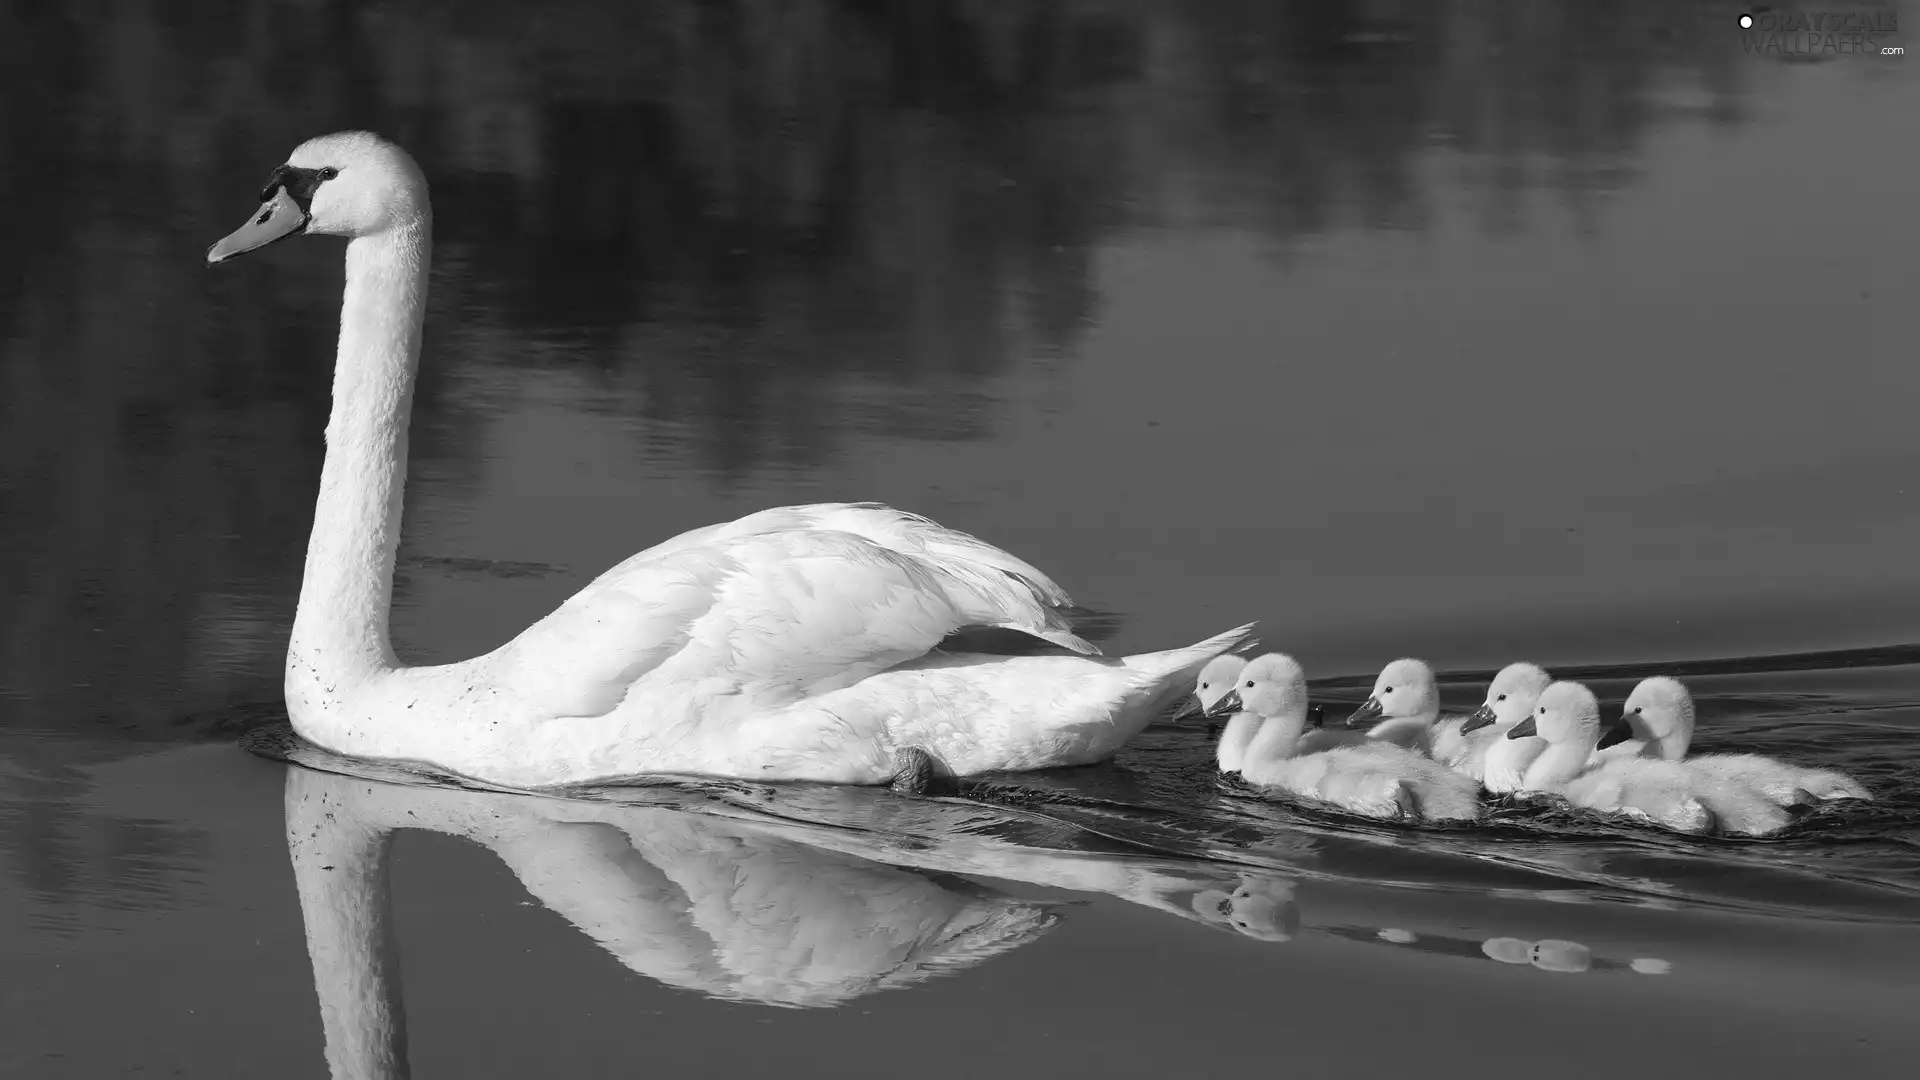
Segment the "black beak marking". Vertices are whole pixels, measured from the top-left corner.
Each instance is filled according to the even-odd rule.
[[[1243,710],[1244,706],[1237,687],[1228,691],[1206,709],[1204,715],[1210,718],[1216,717]]]
[[[1346,720],[1346,727],[1354,728],[1368,721],[1380,718],[1384,715],[1383,707],[1377,698],[1371,698],[1357,708]]]

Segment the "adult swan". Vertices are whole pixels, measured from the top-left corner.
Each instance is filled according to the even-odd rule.
[[[1251,624],[1186,648],[1109,660],[1070,630],[1067,594],[1031,565],[972,537],[879,504],[827,504],[774,509],[680,535],[625,560],[502,647],[472,660],[433,668],[400,666],[389,643],[389,606],[431,246],[431,213],[424,174],[404,150],[371,133],[343,132],[308,140],[271,174],[247,223],[208,250],[211,265],[304,232],[350,237],[325,462],[286,664],[285,699],[294,729],[310,741],[342,755],[419,761],[502,786],[539,787],[652,773],[919,786],[929,777],[1089,763],[1110,755],[1183,692],[1205,661],[1250,639]],[[938,649],[949,633],[980,626],[1014,629],[1063,647],[1048,655],[979,655]]]

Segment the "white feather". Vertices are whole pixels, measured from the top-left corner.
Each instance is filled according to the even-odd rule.
[[[1183,649],[1108,660],[1072,631],[1067,593],[1033,566],[972,536],[873,502],[784,507],[680,534],[617,565],[503,647],[469,661],[437,667],[402,667],[391,650],[387,616],[405,473],[406,426],[419,350],[431,241],[431,216],[424,177],[403,150],[364,132],[310,139],[288,164],[320,180],[303,206],[284,196],[208,253],[217,262],[262,245],[277,222],[350,237],[328,448],[287,666],[288,715],[302,736],[333,751],[361,757],[417,760],[501,785],[533,787],[658,772],[869,783],[891,779],[901,749],[927,750],[951,774],[1084,763],[1109,755],[1165,707],[1204,661],[1247,640],[1248,626]],[[949,635],[980,626],[1021,631],[1067,650],[1059,656],[946,655],[935,648]]]

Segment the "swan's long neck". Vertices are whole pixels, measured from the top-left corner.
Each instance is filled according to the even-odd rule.
[[[431,242],[431,219],[352,239],[347,248],[345,284],[325,460],[288,657],[289,706],[296,712],[326,705],[365,677],[396,666],[388,626],[394,561],[399,538],[408,451],[408,429],[421,335]]]

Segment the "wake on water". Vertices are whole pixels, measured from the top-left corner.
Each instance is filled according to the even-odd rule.
[[[1213,769],[1207,731],[1199,725],[1155,724],[1106,765],[965,779],[937,798],[907,798],[882,790],[665,776],[526,793],[479,783],[424,766],[345,759],[304,742],[281,720],[255,727],[242,737],[248,751],[299,766],[392,784],[442,786],[551,799],[668,807],[688,812],[865,832],[908,845],[971,835],[1041,851],[1182,860],[1276,872],[1299,878],[1456,893],[1520,893],[1880,921],[1920,923],[1920,772],[1914,757],[1920,666],[1906,666],[1892,693],[1715,695],[1715,716],[1700,751],[1750,750],[1850,772],[1867,782],[1877,799],[1812,807],[1782,833],[1762,839],[1687,836],[1543,799],[1494,799],[1485,818],[1471,825],[1411,826],[1370,821],[1307,803],[1269,799]],[[1315,688],[1339,692],[1355,680],[1335,680]]]

